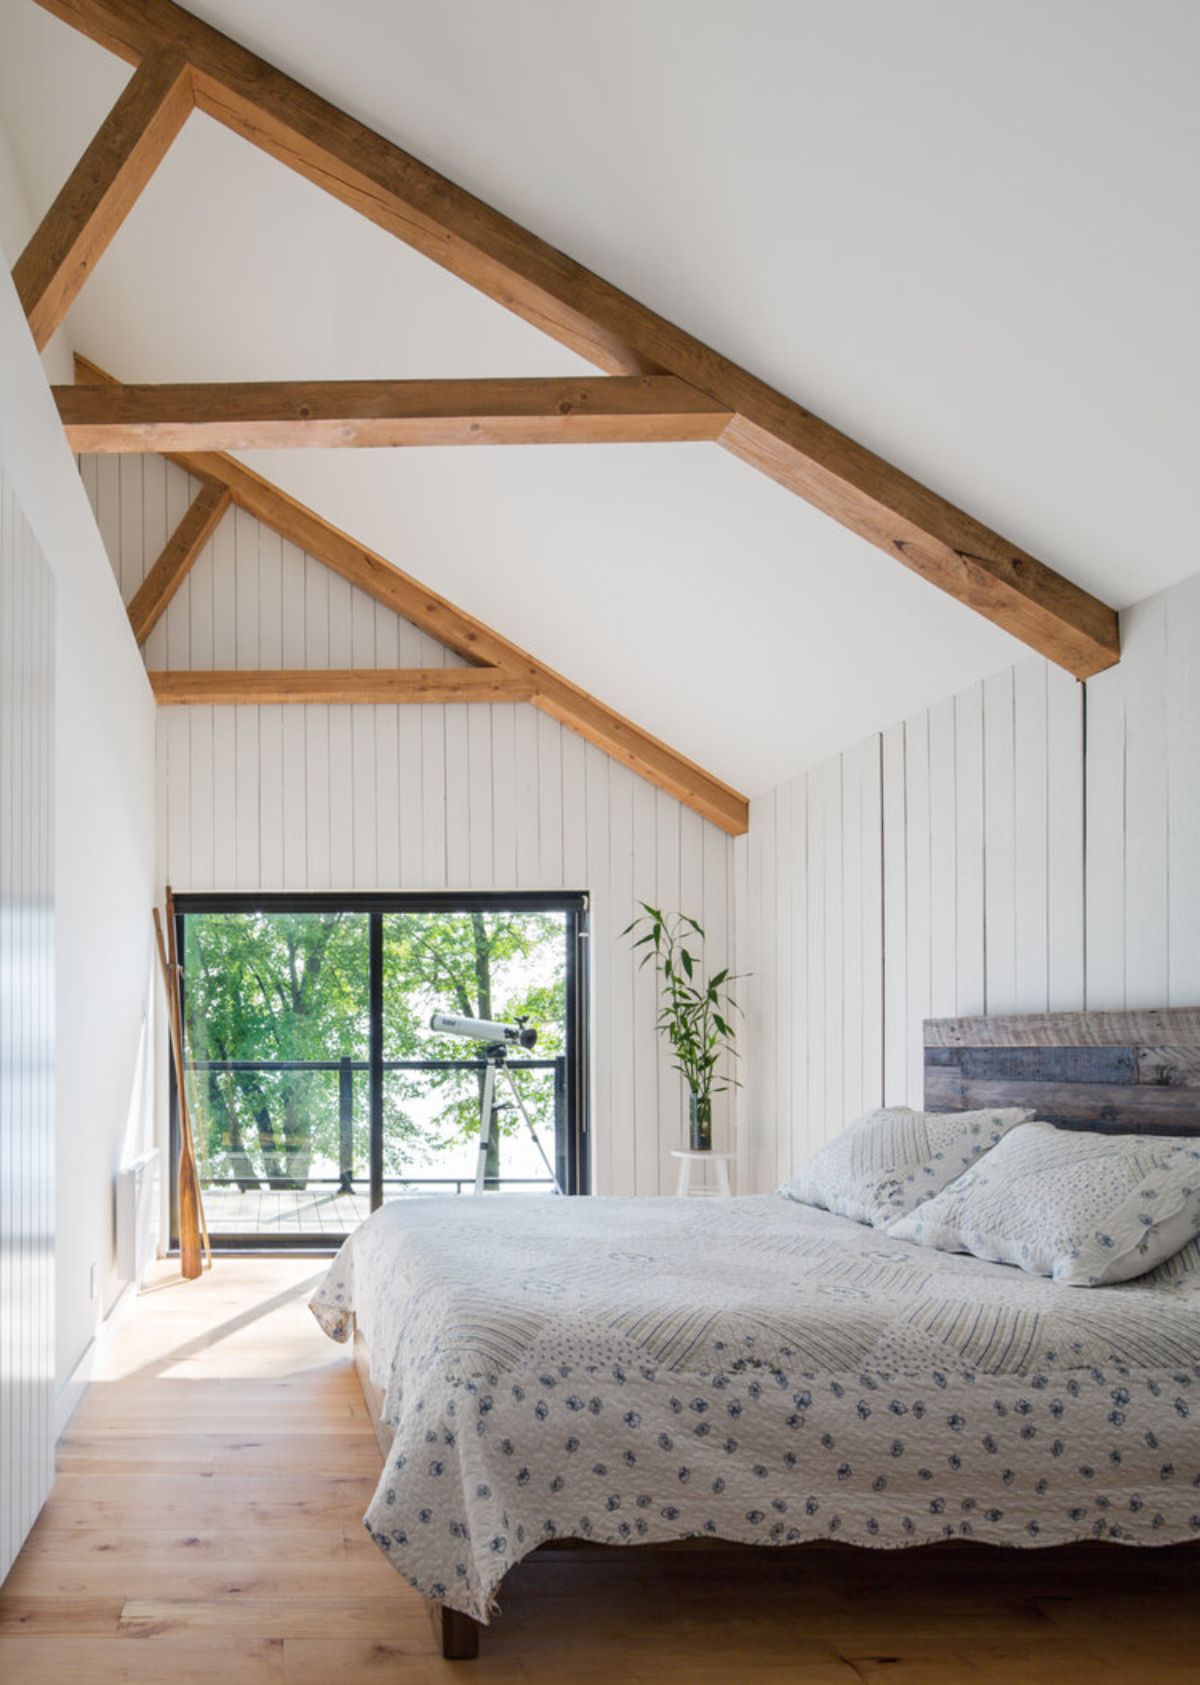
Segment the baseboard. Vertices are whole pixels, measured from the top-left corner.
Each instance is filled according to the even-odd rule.
[[[54,1436],[56,1442],[61,1438],[87,1389],[99,1357],[137,1298],[132,1283],[126,1283],[106,1318],[100,1324],[69,1377],[57,1391],[54,1404]]]

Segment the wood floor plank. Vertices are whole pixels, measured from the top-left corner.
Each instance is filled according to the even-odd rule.
[[[129,1562],[154,1567],[179,1561],[255,1563],[261,1561],[325,1562],[346,1557],[351,1552],[345,1531],[331,1525],[308,1528],[289,1526],[241,1526],[203,1532],[148,1528],[38,1525],[22,1550],[23,1558],[40,1563],[52,1562],[85,1565],[97,1560]],[[362,1538],[363,1549],[377,1556],[378,1552],[364,1532]]]
[[[52,1596],[68,1601],[139,1599],[151,1574],[156,1594],[167,1600],[183,1599],[236,1605],[291,1599],[302,1601],[307,1608],[352,1602],[356,1597],[371,1596],[394,1602],[396,1574],[379,1553],[362,1561],[343,1552],[321,1561],[295,1560],[282,1540],[274,1562],[262,1557],[213,1562],[175,1558],[148,1563],[145,1558],[92,1558],[84,1562],[39,1558],[21,1560],[10,1573],[3,1595],[19,1600],[24,1595]]]
[[[119,1629],[123,1603],[120,1597],[79,1598],[66,1601],[51,1594],[12,1594],[0,1589],[0,1634],[29,1633],[56,1635],[87,1634],[115,1636]]]
[[[199,1641],[190,1633],[185,1639],[144,1636],[137,1639],[57,1636],[50,1644],[40,1637],[0,1635],[0,1678],[14,1685],[116,1685],[238,1685],[284,1685],[283,1642],[268,1639],[212,1637]]]
[[[532,1685],[533,1677],[519,1660],[499,1659],[481,1654],[478,1660],[467,1665],[444,1662],[427,1644],[425,1655],[415,1655],[410,1647],[379,1640],[350,1637],[339,1639],[288,1639],[284,1641],[284,1685],[391,1685],[465,1685],[524,1685]],[[603,1685],[617,1685],[610,1674]],[[577,1675],[572,1674],[569,1685],[576,1685]]]
[[[56,1470],[63,1474],[111,1476],[118,1475],[142,1476],[157,1473],[168,1479],[183,1476],[208,1477],[214,1472],[214,1458],[212,1452],[181,1446],[177,1454],[168,1449],[157,1455],[149,1454],[142,1456],[135,1445],[125,1450],[60,1447],[56,1457]]]
[[[427,1656],[433,1644],[428,1619],[419,1597],[402,1598],[391,1590],[374,1596],[340,1595],[316,1603],[289,1596],[243,1600],[233,1597],[147,1597],[127,1599],[119,1611],[119,1632],[135,1634],[140,1630],[177,1634],[185,1632],[258,1635],[282,1638],[323,1637],[340,1628],[361,1638],[411,1644],[413,1655]]]
[[[54,1526],[125,1525],[132,1528],[164,1527],[189,1531],[230,1530],[236,1538],[241,1529],[284,1526],[297,1528],[359,1525],[377,1481],[372,1478],[330,1481],[309,1477],[263,1479],[252,1484],[230,1476],[177,1482],[165,1474],[126,1479],[103,1476],[60,1476],[42,1515]]]
[[[987,1685],[987,1677],[967,1655],[933,1656],[925,1654],[906,1656],[886,1654],[879,1656],[859,1656],[848,1658],[849,1665],[863,1685],[915,1685]]]

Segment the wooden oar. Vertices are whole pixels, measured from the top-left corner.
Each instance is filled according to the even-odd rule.
[[[173,985],[172,999],[175,1008],[180,1063],[182,1067],[184,1047],[184,1037],[182,1013],[182,974],[177,951],[175,902],[171,887],[167,884],[165,892],[168,949]],[[186,1139],[193,1166],[194,1196],[208,1267],[212,1268],[212,1254],[195,1156],[190,1104],[187,1098],[182,1071],[178,1080],[183,1102],[180,1111],[181,1133]]]
[[[188,1113],[184,1071],[182,1034],[177,986],[163,931],[163,922],[157,907],[152,911],[167,1003],[169,1028],[178,1094],[180,1129],[180,1153],[178,1171],[178,1194],[181,1270],[185,1279],[194,1279],[202,1273],[201,1236],[201,1199]]]

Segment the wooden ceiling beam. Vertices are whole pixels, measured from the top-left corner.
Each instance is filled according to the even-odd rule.
[[[472,663],[487,669],[500,669],[531,695],[534,704],[728,833],[741,836],[749,828],[747,798],[486,626],[343,532],[232,457],[216,452],[166,452],[167,459],[196,477],[226,486],[234,503],[365,592]],[[80,383],[115,384],[113,376],[78,355],[75,368]]]
[[[423,669],[333,669],[194,671],[150,671],[149,676],[156,701],[163,705],[408,704],[534,701],[534,688],[513,674],[486,667],[451,667]]]
[[[1119,660],[1117,613],[1045,564],[472,195],[169,0],[37,0],[43,7],[134,64],[158,49],[182,51],[192,66],[197,105],[212,117],[610,374],[672,373],[736,414],[720,444],[1081,679]]]
[[[128,615],[137,643],[143,644],[181,586],[185,577],[225,513],[233,505],[230,489],[214,480],[203,485],[129,604]]]
[[[547,378],[286,382],[55,387],[55,396],[72,449],[85,453],[474,445],[592,443],[647,443],[717,439],[733,416],[694,388],[670,376],[599,377],[593,378]]]
[[[193,108],[191,69],[184,56],[167,45],[151,49],[140,60],[131,79],[13,267],[13,280],[39,351],[46,346]]]

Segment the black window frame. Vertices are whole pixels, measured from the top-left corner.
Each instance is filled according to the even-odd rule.
[[[556,1156],[556,1168],[565,1175],[564,1194],[581,1195],[591,1191],[591,1139],[588,1070],[589,1040],[589,896],[587,891],[449,891],[175,893],[176,946],[180,957],[180,1007],[182,1015],[184,983],[184,920],[192,913],[362,913],[370,915],[369,938],[370,1045],[369,1054],[370,1128],[370,1197],[372,1213],[382,1203],[383,991],[382,958],[382,920],[389,913],[507,911],[556,912],[566,915],[566,1153]],[[332,1253],[347,1239],[347,1235],[277,1234],[223,1234],[213,1237],[213,1252],[261,1252]],[[173,1060],[169,1062],[169,1133],[170,1191],[169,1252],[178,1254],[178,1193],[179,1131],[178,1090]]]

